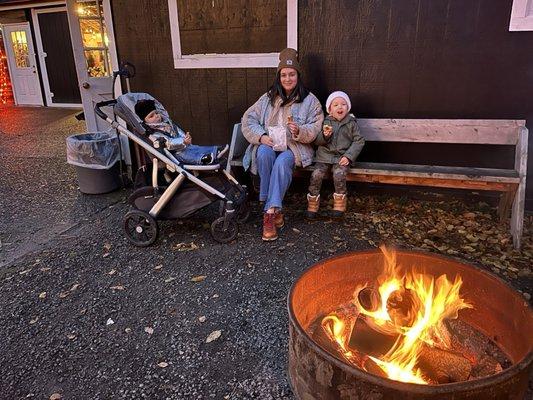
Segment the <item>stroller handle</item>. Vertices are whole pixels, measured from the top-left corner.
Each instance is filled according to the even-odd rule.
[[[104,101],[96,103],[94,110],[97,115],[104,120],[105,120],[110,117],[105,113],[105,112],[101,110],[101,107],[107,107],[105,106],[115,105],[118,101],[114,99],[111,100]]]

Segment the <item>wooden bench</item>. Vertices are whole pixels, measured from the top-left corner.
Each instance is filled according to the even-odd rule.
[[[462,120],[410,119],[358,119],[362,134],[368,142],[396,142],[501,145],[514,146],[514,169],[499,169],[380,163],[356,162],[347,178],[351,181],[479,190],[502,192],[498,212],[501,221],[505,220],[512,208],[510,228],[515,248],[519,249],[523,228],[527,161],[528,131],[523,120]],[[235,124],[229,152],[228,172],[232,166],[242,166],[242,159],[248,144],[241,131],[241,124]]]

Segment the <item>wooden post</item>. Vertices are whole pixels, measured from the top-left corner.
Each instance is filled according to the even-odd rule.
[[[518,188],[513,202],[511,220],[511,232],[513,239],[513,244],[516,249],[520,249],[521,243],[521,239],[523,228],[523,224],[525,201],[525,191],[526,181],[527,161],[528,139],[528,129],[525,127],[521,127],[518,140],[515,151],[515,170],[518,172],[520,180]]]

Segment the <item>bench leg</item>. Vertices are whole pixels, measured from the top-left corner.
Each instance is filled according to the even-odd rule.
[[[513,202],[511,220],[511,234],[513,238],[513,242],[515,249],[519,250],[521,245],[521,240],[523,229],[524,216],[525,196],[525,178],[520,183]]]
[[[511,190],[513,191],[508,191],[504,192],[500,195],[500,199],[498,207],[498,214],[500,223],[503,223],[507,221],[516,192],[516,190]]]

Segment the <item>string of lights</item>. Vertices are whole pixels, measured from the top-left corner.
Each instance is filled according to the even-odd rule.
[[[3,46],[2,37],[0,34],[0,104],[6,104],[12,102],[12,89],[8,71],[7,62],[7,57]]]

